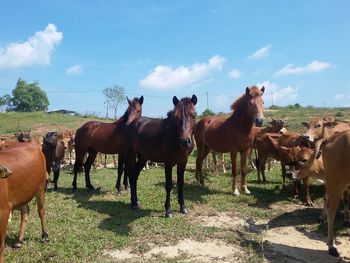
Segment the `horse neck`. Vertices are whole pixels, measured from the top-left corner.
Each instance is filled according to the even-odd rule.
[[[249,134],[251,133],[254,125],[253,120],[253,118],[247,114],[247,113],[245,110],[243,111],[239,109],[238,110],[234,110],[234,111],[229,119],[235,124],[236,129],[240,130],[242,133]]]

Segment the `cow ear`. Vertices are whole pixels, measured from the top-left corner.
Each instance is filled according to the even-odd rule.
[[[129,105],[131,105],[132,101],[127,97],[126,97]]]
[[[191,99],[191,103],[192,101],[193,105],[196,105],[197,104],[197,100],[198,100],[196,95],[193,94]]]
[[[246,87],[246,95],[249,95],[250,93],[250,91],[249,87]]]
[[[173,103],[175,107],[179,102],[178,98],[175,96],[173,98]]]
[[[261,89],[262,94],[261,94],[262,96],[265,90],[265,87],[263,85]]]
[[[144,100],[144,98],[142,94],[141,97],[139,99],[139,104],[142,105]]]
[[[301,122],[301,124],[307,128],[308,128],[308,122]]]

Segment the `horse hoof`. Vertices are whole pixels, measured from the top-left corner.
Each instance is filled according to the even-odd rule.
[[[344,221],[343,224],[344,227],[349,228],[350,228],[350,222],[348,221]]]
[[[23,243],[23,241],[17,241],[13,246],[14,249],[20,249],[22,247]]]
[[[239,196],[240,194],[237,188],[236,188],[233,193],[235,196]]]
[[[91,191],[94,191],[95,189],[91,184],[90,186],[86,186],[87,189]]]
[[[48,243],[49,242],[49,238],[47,233],[43,233],[45,234],[42,234],[41,242],[44,243]]]
[[[172,218],[173,217],[173,213],[170,209],[169,211],[166,211],[165,216],[167,218]]]
[[[332,247],[328,249],[328,251],[331,256],[338,257],[340,256],[338,251],[337,248],[333,247]]]
[[[58,187],[54,187],[53,191],[54,189],[54,191],[58,191]]]
[[[137,211],[135,210],[140,210],[140,207],[138,203],[136,204],[131,204],[131,209]]]
[[[326,221],[322,218],[318,218],[318,220],[317,220],[319,224],[324,224]]]
[[[251,193],[248,189],[247,186],[243,186],[245,187],[242,187],[242,192],[246,194],[250,194]]]
[[[182,207],[181,209],[180,207],[180,212],[183,214],[188,214],[189,212],[187,208],[186,207]]]

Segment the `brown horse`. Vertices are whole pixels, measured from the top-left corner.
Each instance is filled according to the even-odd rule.
[[[40,144],[34,140],[31,142],[15,143],[5,148],[0,150],[0,163],[12,173],[6,178],[0,178],[0,262],[3,262],[3,251],[5,247],[5,241],[7,230],[9,215],[13,209],[18,209],[21,213],[21,221],[20,228],[17,240],[14,246],[19,249],[23,243],[25,228],[28,220],[29,212],[28,204],[36,195],[39,216],[41,221],[42,241],[47,243],[48,237],[45,225],[45,210],[44,205],[45,199],[46,171],[45,158],[40,149]]]
[[[246,177],[247,169],[247,156],[253,142],[254,138],[253,128],[255,123],[258,127],[263,124],[264,117],[263,112],[263,101],[262,96],[265,90],[264,86],[260,89],[255,86],[251,88],[247,87],[245,93],[234,102],[231,107],[233,111],[232,115],[226,119],[221,117],[209,116],[202,118],[197,124],[194,133],[198,151],[196,162],[196,179],[202,184],[204,184],[204,179],[202,173],[202,168],[203,160],[211,150],[217,152],[230,152],[232,167],[232,190],[235,195],[239,195],[236,182],[237,173],[236,164],[236,159],[239,151],[241,158],[241,190],[248,195],[250,192],[247,187]]]
[[[189,212],[185,206],[183,191],[184,189],[184,173],[189,155],[193,149],[193,144],[192,137],[195,124],[195,106],[197,102],[197,98],[194,94],[191,98],[184,98],[179,101],[175,95],[173,98],[174,109],[167,114],[167,118],[163,119],[158,119],[142,117],[132,123],[127,127],[126,136],[126,147],[125,156],[127,164],[127,169],[131,190],[131,204],[133,208],[138,208],[137,187],[137,180],[139,175],[147,160],[165,164],[166,190],[165,212],[166,217],[172,217],[172,213],[170,201],[170,194],[173,188],[172,177],[172,168],[177,164],[177,173],[178,201],[180,205],[180,211],[185,214]]]
[[[120,190],[120,180],[124,167],[124,163],[122,155],[124,144],[124,135],[126,126],[133,121],[141,116],[142,112],[143,96],[139,98],[134,98],[133,100],[127,99],[129,105],[123,116],[118,120],[112,123],[107,123],[96,121],[90,121],[86,123],[76,131],[75,140],[75,147],[76,159],[74,165],[74,178],[72,183],[73,189],[77,189],[77,175],[83,165],[84,156],[88,153],[88,156],[84,164],[85,179],[86,185],[90,190],[94,189],[90,180],[90,170],[98,152],[109,154],[118,154],[118,177],[116,186],[119,192]],[[124,175],[124,184],[127,188],[127,182]]]

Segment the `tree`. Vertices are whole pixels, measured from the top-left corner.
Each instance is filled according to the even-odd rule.
[[[38,82],[28,83],[25,80],[19,79],[14,90],[12,92],[12,97],[7,97],[7,102],[8,110],[16,111],[21,112],[46,111],[48,108],[49,102],[45,91],[41,89]]]
[[[108,119],[108,107],[114,110],[114,117],[116,120],[117,114],[117,112],[119,104],[124,103],[126,98],[123,87],[116,85],[112,87],[108,87],[103,90],[103,94],[105,95],[107,110],[106,118],[107,117]]]
[[[202,117],[209,116],[214,116],[215,114],[212,110],[208,109],[207,109],[203,111],[202,116]]]

